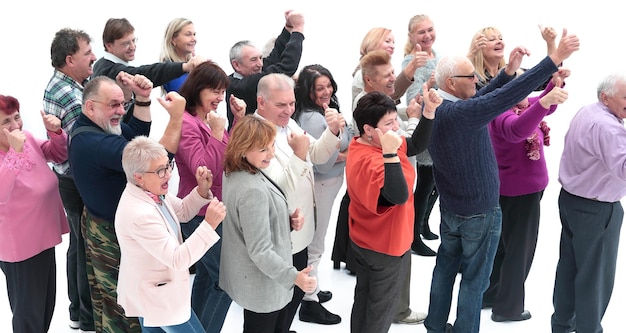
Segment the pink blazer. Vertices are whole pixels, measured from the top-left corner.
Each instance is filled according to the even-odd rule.
[[[219,240],[219,236],[208,223],[202,223],[184,243],[179,223],[175,232],[155,202],[140,188],[128,182],[119,203],[115,218],[115,228],[121,253],[117,291],[117,301],[124,309],[127,316],[136,317],[143,317],[145,326],[167,326],[181,324],[190,319],[191,307],[191,289],[188,268],[202,257],[205,252]],[[167,193],[164,203],[171,214],[177,221],[187,221],[194,217],[202,206],[207,204],[209,200],[202,198],[195,189],[182,199]]]

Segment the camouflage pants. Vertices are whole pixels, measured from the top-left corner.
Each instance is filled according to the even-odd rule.
[[[117,302],[117,283],[120,260],[120,250],[115,231],[113,222],[91,216],[85,207],[81,220],[81,230],[85,239],[86,267],[92,298],[95,331],[99,333],[140,333],[141,329],[138,319],[134,317],[126,317],[123,309]]]

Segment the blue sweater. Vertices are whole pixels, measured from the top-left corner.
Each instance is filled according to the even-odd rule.
[[[512,81],[514,76],[509,76],[503,71],[471,99],[454,101],[446,100],[437,108],[431,140],[428,149],[433,160],[435,181],[440,197],[440,207],[453,213],[466,216],[485,212],[499,205],[499,181],[497,164],[487,126],[495,118],[529,95],[535,88],[543,83],[558,69],[548,56],[537,65]]]
[[[119,200],[127,182],[121,163],[123,150],[128,142],[136,136],[142,135],[149,136],[151,122],[144,122],[132,117],[128,124],[122,123],[122,135],[108,134],[101,130],[97,132],[83,132],[71,138],[69,149],[69,155],[70,167],[77,187],[81,197],[90,214],[96,217],[113,222]],[[85,125],[101,129],[82,113],[75,122],[74,130]]]

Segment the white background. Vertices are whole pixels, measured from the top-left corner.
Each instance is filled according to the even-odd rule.
[[[542,203],[542,223],[535,262],[527,284],[527,307],[534,315],[528,322],[505,325],[491,323],[488,312],[483,310],[482,331],[548,331],[553,281],[558,252],[560,225],[557,208],[558,183],[557,174],[563,138],[572,115],[582,106],[596,101],[596,86],[603,77],[614,71],[622,71],[624,66],[623,13],[606,0],[585,3],[565,1],[417,1],[363,1],[355,3],[324,0],[300,2],[282,0],[266,2],[245,0],[235,1],[176,2],[159,0],[149,2],[111,0],[104,2],[71,2],[67,3],[35,1],[12,2],[11,9],[4,7],[0,25],[2,48],[0,52],[0,94],[16,96],[19,100],[25,128],[39,136],[45,135],[39,114],[44,90],[53,72],[50,62],[50,44],[57,30],[67,27],[83,30],[92,36],[92,46],[98,59],[103,53],[101,35],[106,20],[112,17],[129,19],[136,29],[135,36],[139,39],[135,60],[131,64],[137,66],[157,61],[166,24],[175,17],[185,17],[194,21],[198,41],[195,53],[216,61],[229,74],[233,72],[228,60],[228,52],[233,43],[243,39],[253,40],[261,49],[269,38],[278,36],[284,23],[284,11],[288,9],[301,10],[305,15],[305,41],[300,67],[318,62],[332,72],[339,86],[338,93],[343,109],[350,106],[351,74],[358,62],[360,41],[370,28],[380,26],[392,29],[396,39],[396,51],[392,60],[397,73],[400,69],[409,18],[417,14],[428,14],[434,22],[437,32],[437,41],[434,48],[443,55],[466,54],[474,33],[483,27],[494,26],[502,32],[508,53],[516,45],[525,45],[533,54],[523,62],[523,67],[532,67],[546,55],[545,43],[541,38],[537,25],[553,26],[560,33],[564,27],[581,39],[581,50],[564,62],[573,75],[566,81],[570,99],[547,119],[551,131],[551,145],[546,151],[551,180]],[[331,271],[330,255],[334,233],[332,221],[327,238],[327,253],[323,259],[320,280],[323,288],[332,290],[336,295],[327,307],[343,316],[341,325],[325,327],[300,323],[296,318],[294,326],[299,332],[324,330],[347,333],[354,280],[342,271]],[[413,256],[412,308],[419,311],[427,311],[429,283],[435,259]],[[67,298],[65,294],[65,265],[64,252],[67,248],[67,235],[57,248],[59,290],[52,332],[66,332]],[[624,279],[621,259],[617,270],[616,287],[604,323],[607,332],[619,331],[620,323],[618,310],[626,294],[619,281]],[[10,332],[10,314],[5,287],[1,287],[0,294],[0,327],[0,332]],[[159,138],[167,121],[166,112],[153,102],[153,118],[152,137]],[[225,327],[224,332],[240,331],[240,309],[234,304]],[[433,212],[431,227],[438,231],[438,212]],[[391,332],[408,332],[409,327],[393,325]],[[160,96],[160,89],[154,89],[153,97]],[[177,189],[175,178],[171,184],[173,190]],[[436,249],[437,240],[430,243]],[[425,331],[422,325],[417,331]]]

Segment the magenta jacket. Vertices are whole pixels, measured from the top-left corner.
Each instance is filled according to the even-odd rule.
[[[222,197],[222,185],[223,163],[224,156],[229,136],[225,130],[222,142],[217,140],[212,135],[211,129],[196,117],[185,111],[183,117],[182,132],[177,153],[175,158],[180,180],[177,196],[181,199],[191,192],[191,190],[197,186],[197,182],[195,178],[195,173],[198,166],[205,166],[210,169],[213,175],[213,183],[211,187],[212,194],[221,201]],[[198,213],[198,215],[204,216],[206,209],[206,205]]]
[[[0,151],[0,217],[0,261],[9,262],[19,262],[34,256],[62,242],[61,235],[69,232],[69,228],[59,192],[57,179],[47,162],[61,163],[67,160],[67,137],[64,131],[60,134],[49,132],[50,140],[46,140],[34,138],[31,133],[24,131],[27,138],[22,153],[17,153],[11,147],[8,152]]]

